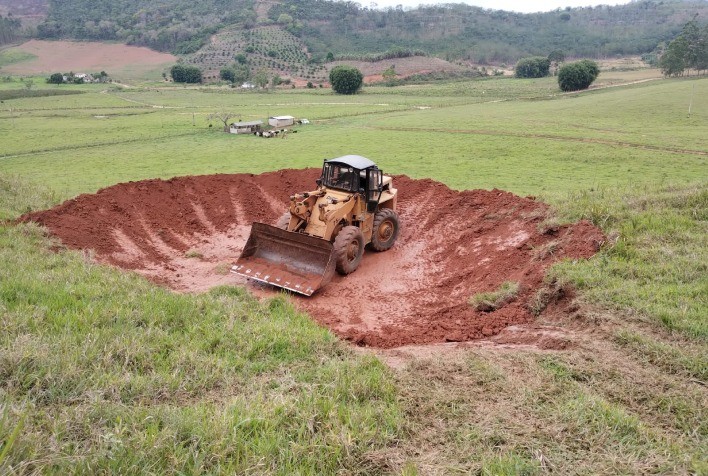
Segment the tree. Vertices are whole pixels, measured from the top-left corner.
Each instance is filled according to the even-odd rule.
[[[278,16],[277,21],[277,23],[284,24],[288,24],[293,22],[293,17],[290,15],[286,13],[282,13]]]
[[[34,85],[34,81],[31,79],[26,79],[24,82],[25,87],[28,91],[32,89]]]
[[[670,42],[660,59],[659,64],[663,74],[666,76],[678,76],[683,74],[686,68],[686,62],[687,42],[681,35]]]
[[[202,83],[202,75],[201,71],[198,67],[194,66],[187,66],[178,64],[171,67],[170,73],[174,81],[180,83]]]
[[[394,86],[399,84],[398,75],[395,70],[395,65],[392,65],[381,73],[385,84],[389,86]]]
[[[565,53],[561,50],[554,50],[548,55],[548,59],[550,63],[554,69],[554,75],[557,74],[559,66],[565,61]]]
[[[234,69],[226,67],[220,70],[220,78],[223,80],[233,83],[235,82],[235,73]]]
[[[53,84],[63,84],[64,81],[63,76],[61,73],[53,73],[47,80],[48,83]]]
[[[565,64],[559,69],[558,76],[558,80],[559,86],[562,91],[574,91],[587,89],[597,77],[599,74],[599,67],[594,61],[588,60],[584,60],[573,63]]]
[[[684,60],[687,68],[696,69],[701,53],[701,42],[702,44],[701,32],[696,21],[696,17],[684,25],[681,35],[685,42]]]
[[[234,58],[237,63],[240,64],[247,64],[248,60],[246,55],[242,53],[238,53],[240,54],[236,54]]]
[[[230,127],[229,122],[232,119],[240,116],[238,114],[230,112],[226,112],[222,111],[223,112],[212,113],[207,116],[207,120],[210,124],[213,121],[217,120],[223,123],[224,127],[223,128],[224,132],[229,132]]]
[[[265,88],[267,87],[269,82],[269,78],[267,73],[266,71],[261,69],[257,72],[253,78],[253,81],[255,85],[261,88]]]
[[[363,75],[357,68],[345,65],[340,65],[335,67],[330,71],[329,76],[330,83],[335,93],[342,94],[356,94],[363,85]]]
[[[249,67],[242,64],[238,64],[233,67],[234,74],[234,78],[233,82],[237,84],[246,82],[250,79],[251,73]]]
[[[539,78],[548,76],[551,62],[547,57],[530,57],[528,58],[523,58],[519,60],[515,68],[515,74],[517,78]]]
[[[708,22],[703,28],[701,32],[701,36],[699,52],[697,56],[697,62],[694,68],[699,71],[704,70],[708,70]]]
[[[668,44],[663,50],[659,59],[658,64],[665,76],[679,76],[684,74],[685,70],[689,69],[694,69],[698,72],[708,69],[708,23],[700,28],[696,21],[696,15],[692,20],[685,24],[681,33]],[[661,44],[656,48],[660,50]]]

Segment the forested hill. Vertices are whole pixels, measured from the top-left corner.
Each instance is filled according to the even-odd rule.
[[[641,0],[626,5],[571,8],[544,13],[524,14],[478,8],[463,4],[450,4],[409,9],[396,8],[383,10],[366,8],[355,2],[319,0],[48,0],[49,12],[46,21],[38,27],[37,36],[44,38],[66,38],[120,41],[185,54],[194,52],[206,43],[211,35],[223,29],[247,30],[266,25],[288,31],[304,44],[314,59],[351,54],[371,54],[399,48],[418,50],[450,60],[465,59],[477,62],[512,62],[520,57],[533,54],[547,55],[551,51],[561,49],[569,56],[598,57],[649,52],[660,42],[673,38],[685,23],[697,15],[700,22],[708,18],[708,0]]]
[[[209,36],[225,26],[237,24],[247,27],[255,25],[254,3],[248,0],[49,0],[49,13],[45,22],[38,27],[37,36],[41,38],[68,38],[98,40],[119,40],[131,44],[147,46],[162,51],[171,51],[177,53],[190,53],[199,49]]]

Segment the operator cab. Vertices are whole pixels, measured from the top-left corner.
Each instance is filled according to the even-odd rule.
[[[326,187],[347,192],[363,194],[366,198],[368,211],[373,213],[376,209],[383,189],[383,173],[378,168],[375,163],[368,159],[357,155],[349,155],[324,161],[322,174],[317,183]]]

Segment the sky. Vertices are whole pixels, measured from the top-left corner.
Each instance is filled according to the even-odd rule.
[[[604,5],[616,5],[630,2],[627,0],[621,1],[565,0],[374,0],[378,8],[393,7],[400,4],[406,7],[415,7],[421,4],[454,3],[465,3],[486,8],[519,12],[526,13],[544,11],[551,11],[557,8],[589,6]],[[355,0],[364,7],[368,7],[372,6],[370,1],[366,0]]]

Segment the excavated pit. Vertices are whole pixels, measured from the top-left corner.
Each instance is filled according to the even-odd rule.
[[[545,272],[552,263],[564,258],[582,259],[592,256],[605,238],[599,229],[586,221],[548,229],[540,226],[547,216],[548,205],[499,190],[454,191],[439,182],[396,176],[393,183],[399,191],[399,211],[403,228],[393,249],[382,253],[367,250],[359,270],[346,277],[336,275],[328,285],[310,298],[292,295],[295,305],[343,338],[360,345],[388,348],[412,344],[467,341],[495,335],[509,326],[530,323],[534,318],[528,306],[542,285]],[[258,175],[242,174],[181,177],[164,181],[159,179],[118,184],[68,201],[52,209],[25,215],[21,220],[42,223],[70,249],[94,250],[95,260],[137,272],[155,282],[180,292],[200,292],[219,285],[244,285],[259,296],[275,295],[280,290],[250,283],[227,271],[240,253],[254,221],[273,223],[285,210],[290,194],[313,189],[319,169],[277,171]],[[497,289],[505,280],[520,282],[518,297],[493,312],[478,311],[467,303],[471,295]]]

